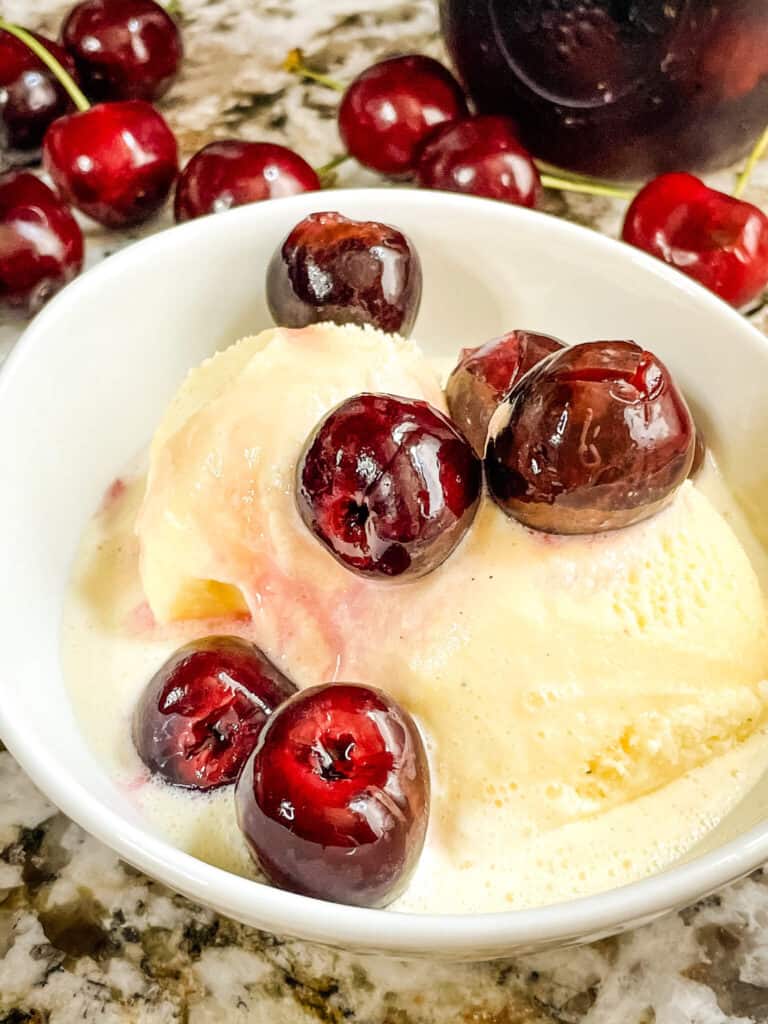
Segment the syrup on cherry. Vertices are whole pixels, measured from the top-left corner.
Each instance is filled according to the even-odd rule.
[[[446,398],[451,418],[481,457],[484,452],[489,422],[499,403],[525,373],[547,356],[563,348],[563,343],[550,336],[527,331],[516,330],[494,339],[479,347],[461,350],[459,361],[449,377],[446,387]]]
[[[491,421],[485,459],[486,477],[491,495],[507,513],[531,528],[561,534],[595,533],[620,528],[649,517],[668,503],[691,469],[694,457],[695,429],[691,415],[667,368],[653,354],[628,341],[599,341],[576,346],[554,353],[525,375],[497,410]]]
[[[48,299],[78,274],[82,266],[84,245],[81,229],[68,209],[46,184],[29,172],[17,171],[0,177],[0,306],[5,312],[18,316],[30,316],[36,313]]]
[[[321,189],[321,183],[317,173],[300,155],[285,147],[269,143],[222,140],[205,146],[193,156],[182,172],[177,183],[174,209],[176,222],[181,222],[211,213],[215,213],[251,202],[288,196]]]
[[[252,644],[233,636],[212,636],[191,642],[176,651],[156,673],[144,691],[134,713],[133,738],[139,756],[152,773],[171,785],[205,791],[233,783],[251,752],[269,715],[296,691],[296,687]]]
[[[347,151],[364,166],[389,176],[401,176],[413,171],[420,146],[435,127],[465,114],[467,110],[463,92],[452,74],[440,63],[428,56],[410,55],[382,60],[361,73],[346,89],[338,111],[339,132]]]
[[[656,256],[703,284],[716,294],[737,308],[742,308],[758,297],[768,283],[768,217],[754,205],[708,187],[692,174],[672,173],[655,178],[636,195],[626,214],[622,234],[623,240]]]
[[[424,402],[386,395],[362,394],[344,401],[321,422],[309,439],[297,468],[297,501],[302,520],[341,564],[366,576],[414,578],[434,570],[451,554],[466,532],[476,513],[481,481],[480,463],[467,442],[444,415]]]
[[[428,821],[430,784],[428,762],[418,729],[408,712],[382,692],[366,686],[338,683],[306,689],[285,703],[271,716],[235,787],[238,821],[254,858],[271,883],[305,895],[357,906],[380,907],[392,901],[403,889],[422,851]]]
[[[87,93],[95,100],[140,99],[150,101],[157,100],[168,91],[178,72],[183,56],[183,49],[180,31],[174,19],[155,0],[83,0],[71,10],[61,30],[62,43],[75,60]]]
[[[296,226],[274,253],[267,272],[267,301],[275,322],[282,326],[298,327],[329,320],[339,323],[371,324],[388,333],[410,334],[419,309],[422,285],[421,265],[415,249],[407,237],[392,226],[375,222],[357,222],[334,212],[310,214]]]

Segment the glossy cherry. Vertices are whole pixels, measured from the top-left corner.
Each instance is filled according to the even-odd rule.
[[[384,60],[368,68],[351,83],[344,94],[338,112],[339,131],[347,151],[364,166],[383,174],[393,176],[405,175],[413,171],[420,146],[436,126],[466,114],[467,108],[463,93],[457,81],[443,65],[431,58],[419,55],[409,55]]]
[[[82,232],[70,211],[47,185],[31,173],[18,170],[0,177],[0,308],[21,317],[35,314],[47,300],[78,274],[82,266],[84,248]]]
[[[265,874],[276,885],[308,896],[359,906],[380,907],[392,901],[403,889],[422,851],[428,818],[430,789],[428,763],[418,728],[408,713],[382,692],[366,686],[342,683],[306,689],[281,707],[270,719],[236,786],[238,821],[254,857]]]
[[[451,417],[479,455],[483,456],[489,422],[499,403],[523,375],[544,358],[563,348],[563,343],[550,336],[527,331],[516,330],[494,339],[479,347],[463,349],[458,363],[449,378],[446,387],[446,398]]]
[[[156,673],[143,692],[134,713],[133,738],[139,756],[152,773],[171,785],[200,790],[208,790],[233,783],[252,750],[269,715],[296,691],[296,687],[252,644],[233,636],[212,636],[191,642],[175,652]]]
[[[421,187],[474,195],[529,207],[535,207],[541,191],[541,182],[539,173],[529,153],[518,140],[516,124],[508,117],[487,115],[461,119],[438,128],[427,139],[420,152],[416,166],[416,180]]]
[[[276,144],[230,140],[224,140],[208,144],[193,156],[177,180],[175,202],[175,220],[180,222],[260,200],[278,198],[321,189],[321,183],[316,171],[298,154],[287,148]]]
[[[180,31],[174,19],[154,0],[84,0],[71,10],[61,30],[62,43],[75,59],[86,91],[93,100],[141,99],[153,101],[165,94],[177,75],[183,56],[183,49]]]
[[[672,172],[654,179],[636,195],[626,214],[622,234],[624,240],[660,258],[701,283],[733,306],[741,308],[757,298],[768,283],[768,217],[756,206],[710,188],[693,175]]]
[[[71,100],[50,69],[19,39],[10,33],[0,29],[0,169],[3,164],[29,163],[37,159],[45,132],[52,121],[73,109]],[[54,42],[36,33],[30,33],[49,50],[71,75],[76,75],[73,59]]]
[[[178,171],[177,145],[174,136],[162,116],[147,102],[135,100],[101,104],[58,120],[48,129],[43,146],[44,165],[64,199],[95,220],[109,228],[124,228],[142,223],[157,213],[165,203]]]
[[[267,272],[267,299],[274,321],[282,326],[299,327],[322,321],[373,325],[387,332],[409,333],[417,316],[421,298],[422,282],[421,265],[415,249],[407,237],[394,227],[376,222],[357,222],[334,212],[310,214],[296,226],[274,253]]]
[[[412,578],[433,571],[448,557],[467,531],[476,511],[481,481],[480,463],[467,442],[444,415],[425,402],[385,395],[361,394],[344,401],[320,423],[309,439],[297,469],[297,503],[304,522],[341,564],[364,575]]]
[[[523,377],[491,418],[485,461],[486,477],[491,494],[502,508],[527,526],[549,532],[567,534],[594,533],[619,528],[643,520],[664,506],[688,475],[694,458],[695,430],[691,415],[667,368],[657,357],[629,341],[601,341],[578,345],[548,357]]]

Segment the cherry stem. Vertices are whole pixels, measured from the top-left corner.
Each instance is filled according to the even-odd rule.
[[[334,157],[325,164],[317,168],[316,169],[316,173],[321,179],[326,178],[332,174],[336,168],[342,165],[352,158],[348,154],[344,153]]]
[[[768,148],[768,126],[758,140],[748,157],[744,167],[737,179],[733,192],[734,197],[740,198],[745,190],[749,182],[755,167],[765,153]]]
[[[300,48],[294,48],[286,56],[282,65],[284,70],[315,82],[325,87],[338,92],[345,92],[345,86],[331,77],[310,68],[305,64],[303,52]]]
[[[563,177],[542,173],[541,178],[542,185],[546,188],[583,194],[628,200],[633,198],[635,193],[631,190],[596,181],[592,182],[588,180],[578,181]]]
[[[25,29],[9,23],[0,18],[0,29],[5,31],[14,36],[24,43],[37,58],[49,68],[69,96],[77,109],[82,112],[90,110],[90,103],[72,77],[50,51]]]

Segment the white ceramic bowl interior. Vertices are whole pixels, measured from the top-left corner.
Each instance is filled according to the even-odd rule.
[[[768,344],[746,321],[685,277],[630,248],[557,219],[501,204],[428,192],[374,189],[316,194],[253,205],[163,232],[118,253],[71,285],[33,321],[0,377],[0,535],[4,549],[0,612],[3,674],[0,678],[0,732],[7,746],[44,792],[66,813],[140,869],[204,904],[266,930],[364,951],[479,959],[595,937],[625,928],[696,898],[768,860],[768,823],[750,823],[748,808],[719,834],[715,848],[652,878],[592,897],[535,910],[471,916],[417,916],[329,905],[241,879],[173,849],[146,824],[89,753],[77,725],[59,668],[59,619],[73,553],[84,525],[113,477],[149,440],[162,411],[189,367],[243,335],[271,325],[264,298],[264,268],[277,242],[308,212],[331,208],[357,218],[385,220],[403,229],[413,238],[423,261],[425,290],[415,335],[432,355],[453,356],[461,346],[478,344],[512,327],[529,327],[568,339],[633,338],[665,357],[693,403],[732,483],[744,494],[756,495],[766,476]]]

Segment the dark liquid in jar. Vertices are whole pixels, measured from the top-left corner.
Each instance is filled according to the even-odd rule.
[[[524,143],[540,158],[556,166],[595,176],[641,180],[669,170],[705,170],[728,165],[746,153],[768,121],[768,0],[471,0],[441,0],[441,13],[446,45],[480,112],[511,114],[518,122]]]

